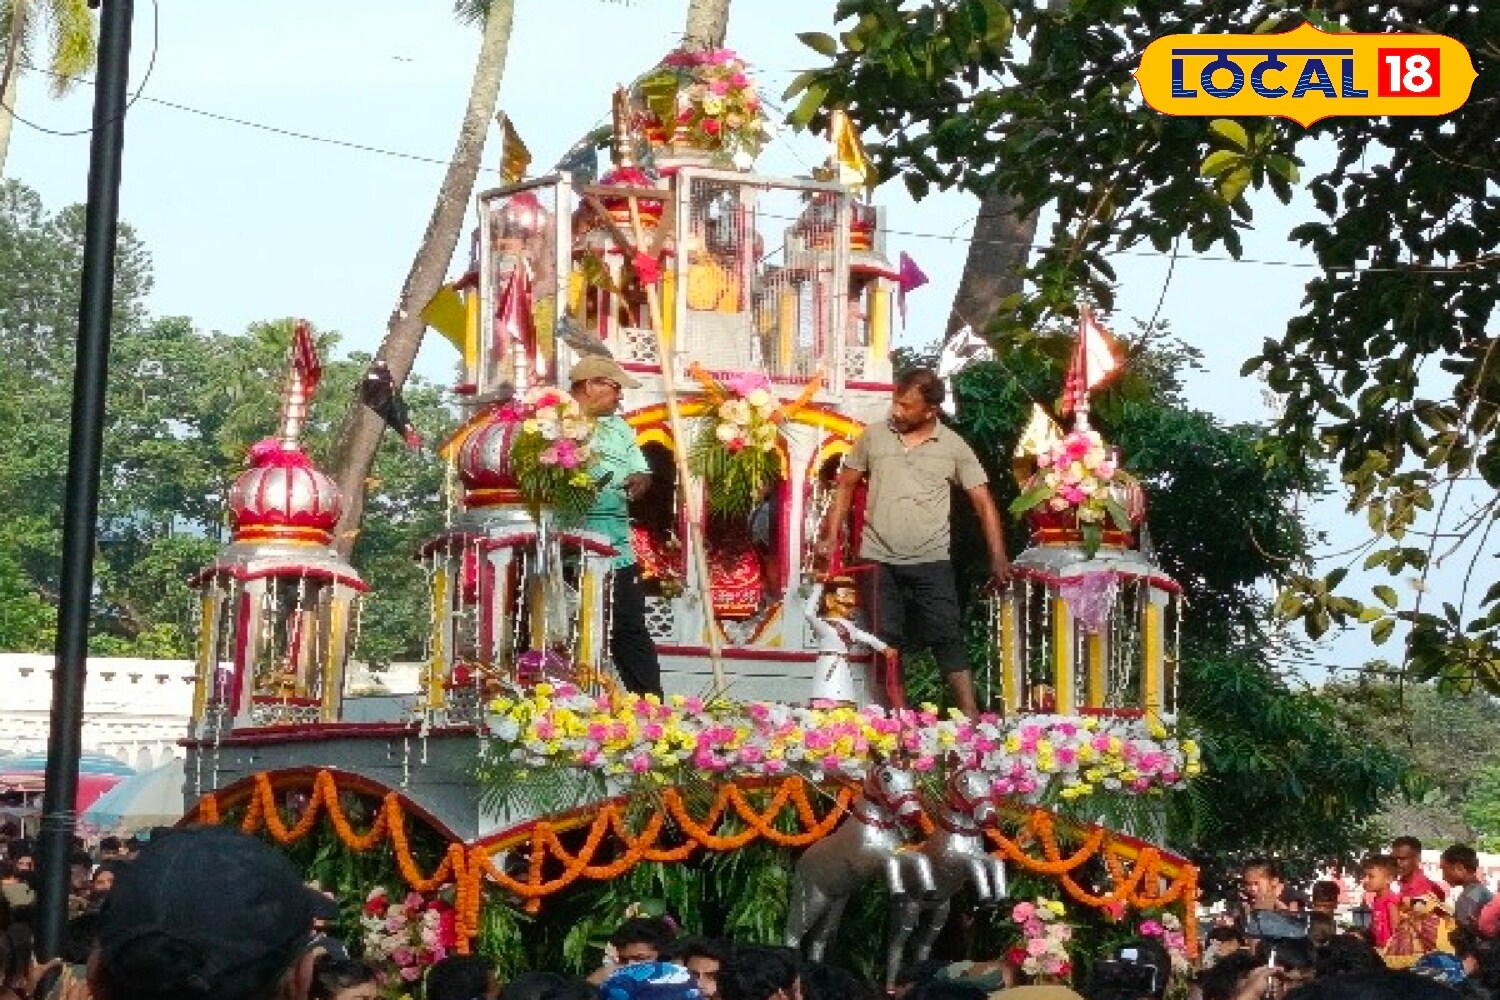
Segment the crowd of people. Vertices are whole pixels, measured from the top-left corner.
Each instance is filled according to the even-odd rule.
[[[29,927],[35,914],[34,859],[25,841],[14,840],[0,868],[0,1000],[376,1000],[390,995],[377,968],[351,956],[329,930],[338,908],[329,895],[307,886],[290,860],[265,843],[223,826],[165,831],[145,845],[106,839],[97,858],[79,855],[62,955],[48,963],[36,960]],[[1443,853],[1444,886],[1420,872],[1420,844],[1401,837],[1389,852],[1363,864],[1364,901],[1350,910],[1336,883],[1316,882],[1305,895],[1290,885],[1273,862],[1255,862],[1243,870],[1244,906],[1211,926],[1189,990],[1195,1000],[1387,1000],[1500,999],[1500,942],[1493,933],[1500,906],[1478,877],[1475,852],[1458,844]],[[587,978],[538,971],[500,983],[490,962],[480,955],[447,955],[402,989],[414,1000],[877,1000],[886,990],[832,965],[803,960],[793,949],[723,942],[681,934],[668,918],[634,917],[612,934],[603,964]],[[903,971],[893,993],[901,1000],[1161,1000],[1176,980],[1171,957],[1161,939],[1141,937],[1094,959],[1079,984],[1028,982],[1010,962],[921,962]]]

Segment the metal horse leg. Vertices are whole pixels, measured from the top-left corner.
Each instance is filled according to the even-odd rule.
[[[815,927],[807,952],[807,957],[813,961],[822,961],[828,947],[834,939],[845,908],[850,896],[827,896],[827,904],[821,919]]]
[[[927,910],[920,932],[916,936],[912,951],[912,962],[920,962],[929,958],[936,942],[948,920],[951,910],[951,899],[946,899]]]
[[[904,961],[907,942],[920,921],[922,908],[921,904],[911,899],[893,899],[891,900],[890,927],[887,938],[885,981],[885,987],[888,992],[894,989]]]
[[[795,879],[788,911],[784,942],[787,946],[800,950],[806,937],[812,931],[826,911],[828,904],[828,897],[822,890],[808,885],[800,879]]]

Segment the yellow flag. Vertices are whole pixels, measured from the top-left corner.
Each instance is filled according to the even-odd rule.
[[[499,118],[502,132],[501,175],[501,184],[515,184],[523,179],[532,160],[532,154],[521,139],[508,115],[501,111]]]
[[[863,147],[857,131],[846,113],[840,109],[832,112],[830,122],[830,141],[833,147],[832,154],[838,169],[838,180],[843,184],[850,187],[864,188],[867,194],[872,192],[877,182],[874,166]]]
[[[426,323],[454,345],[461,354],[465,353],[466,341],[467,311],[462,295],[450,285],[444,285],[422,311],[422,317]]]
[[[1013,454],[1012,473],[1018,485],[1024,487],[1036,470],[1036,456],[1049,449],[1063,438],[1061,429],[1040,404],[1033,403],[1031,414],[1019,437]]]
[[[1063,438],[1060,427],[1038,403],[1033,403],[1030,417],[1018,440],[1014,453],[1014,457],[1036,456],[1047,450]]]

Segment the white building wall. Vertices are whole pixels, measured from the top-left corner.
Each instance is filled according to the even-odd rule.
[[[191,661],[90,657],[85,690],[84,752],[112,755],[139,771],[150,769],[184,753],[176,743],[187,735],[192,702],[194,665]],[[14,753],[45,753],[47,746],[54,661],[51,655],[0,653],[0,749]]]

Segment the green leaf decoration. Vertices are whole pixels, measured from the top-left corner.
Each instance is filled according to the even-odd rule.
[[[1214,133],[1237,147],[1242,151],[1248,151],[1250,147],[1249,138],[1245,128],[1237,122],[1230,119],[1215,119],[1209,123],[1209,129]]]
[[[838,50],[838,43],[831,35],[820,32],[799,32],[796,37],[810,48],[821,55],[831,58],[836,57]]]
[[[1036,485],[1028,488],[1011,503],[1009,510],[1015,516],[1020,516],[1055,496],[1055,492],[1051,487],[1044,485]]]

